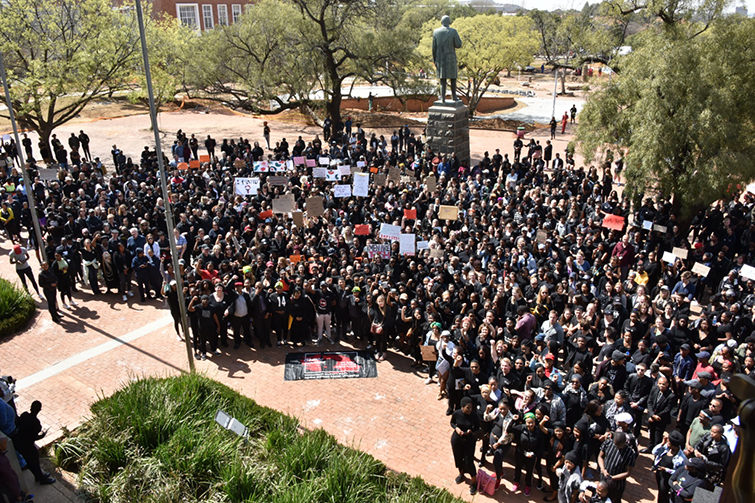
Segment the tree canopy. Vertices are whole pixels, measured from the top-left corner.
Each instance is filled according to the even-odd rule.
[[[590,96],[580,115],[577,137],[587,159],[591,160],[607,147],[626,150],[626,190],[636,199],[648,192],[656,192],[672,200],[677,216],[687,220],[698,211],[725,195],[737,184],[748,184],[755,176],[755,122],[755,102],[751,99],[755,92],[755,20],[732,17],[715,21],[646,30],[636,38],[633,52],[620,60],[622,74],[604,89]]]
[[[133,65],[134,59],[139,54],[138,33],[132,22],[113,9],[108,0],[15,0],[0,3],[0,47],[7,67],[12,100],[20,124],[38,132],[44,141],[48,141],[53,129],[75,118],[91,100],[106,93],[111,82],[123,74],[123,70]]]

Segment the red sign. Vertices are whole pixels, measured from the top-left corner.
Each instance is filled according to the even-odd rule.
[[[355,226],[355,234],[358,235],[369,235],[370,233],[370,225],[368,224],[361,224]]]
[[[603,220],[602,226],[609,229],[620,231],[623,229],[624,225],[625,218],[617,215],[606,215]]]
[[[404,212],[404,217],[408,219],[416,220],[417,216],[417,211],[415,210],[409,210],[405,209]]]
[[[258,215],[263,219],[272,217],[273,216],[273,212],[272,210],[269,210],[262,212]]]

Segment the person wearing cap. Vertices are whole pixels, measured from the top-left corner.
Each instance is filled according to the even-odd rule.
[[[314,303],[316,315],[315,342],[318,345],[322,344],[323,333],[330,344],[334,343],[332,335],[332,316],[333,310],[336,304],[336,296],[328,282],[323,280],[319,284],[318,290],[313,288],[314,282],[310,283],[308,288],[308,292]]]
[[[540,403],[546,405],[549,409],[548,415],[552,421],[564,423],[566,422],[566,407],[561,397],[555,394],[556,384],[549,378],[542,381],[542,387],[534,389],[540,401]]]
[[[595,374],[596,379],[600,379],[602,377],[606,377],[614,390],[618,390],[623,389],[627,378],[627,372],[625,364],[626,360],[626,354],[620,351],[616,350],[611,353],[611,358],[603,361],[598,367]]]
[[[275,333],[277,338],[277,346],[281,346],[285,344],[287,340],[288,330],[288,322],[289,300],[288,296],[284,290],[284,285],[282,281],[277,281],[274,286],[275,290],[269,296],[269,300],[270,310],[272,311],[271,328]]]
[[[669,500],[673,503],[686,503],[692,501],[696,489],[705,484],[706,470],[705,462],[698,458],[689,458],[683,465],[679,466],[669,478]]]
[[[678,431],[674,430],[669,433],[664,433],[662,442],[654,447],[652,451],[654,459],[651,469],[655,472],[655,476],[658,489],[658,496],[657,503],[669,503],[670,477],[679,467],[683,466],[688,459],[682,448],[684,443],[684,436]]]
[[[677,416],[677,430],[685,437],[692,423],[699,415],[700,411],[706,408],[709,400],[701,394],[702,384],[698,379],[683,381],[687,387],[687,391],[682,398]]]
[[[17,243],[13,247],[10,253],[10,262],[15,265],[16,272],[20,279],[24,289],[29,292],[26,279],[28,277],[38,297],[41,298],[38,286],[33,274],[31,266],[29,262],[30,257],[26,249]]]
[[[216,308],[210,304],[210,297],[207,295],[198,296],[196,295],[192,297],[188,309],[189,313],[196,313],[198,332],[194,339],[195,358],[199,360],[205,360],[207,351],[207,341],[211,338],[216,338],[220,332],[220,321],[218,317]]]

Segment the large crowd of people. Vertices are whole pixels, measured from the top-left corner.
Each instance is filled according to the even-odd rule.
[[[0,161],[3,224],[21,282],[42,290],[53,320],[66,323],[57,305],[73,310],[92,296],[116,295],[125,302],[162,298],[173,316],[177,338],[191,337],[199,360],[241,347],[347,343],[373,351],[380,362],[392,351],[408,356],[447,405],[458,484],[468,480],[472,494],[477,491],[479,466],[494,473],[485,491],[496,491],[504,478],[504,460],[511,460],[513,489],[533,498],[536,487],[547,501],[620,502],[639,454],[652,455],[659,503],[689,501],[697,486],[710,488],[724,480],[737,436],[737,400],[727,387],[734,372],[752,373],[755,366],[754,281],[748,265],[755,263],[755,198],[737,193],[684,224],[663,195],[630,202],[613,179],[624,166],[620,154],[591,167],[578,167],[570,152],[554,154],[550,141],[502,146],[470,167],[454,156],[437,156],[408,125],[388,137],[368,133],[350,121],[326,125],[321,136],[276,141],[264,147],[244,139],[201,139],[179,131],[167,155],[170,195],[161,192],[155,151],[146,146],[136,162],[115,146],[109,167],[88,155],[58,156],[58,180],[41,181],[33,157],[29,165],[49,262],[32,275],[31,256],[40,257],[21,174],[7,153]],[[334,185],[351,183],[354,171],[370,174],[369,196],[335,197]],[[380,237],[382,224],[399,226],[402,234],[414,234],[415,247]],[[340,181],[313,176],[323,157],[331,169],[344,164]],[[260,178],[256,195],[237,194],[235,178]],[[190,317],[190,334],[180,329],[179,295],[185,298]],[[287,194],[294,205],[285,213],[273,211],[274,201]],[[165,204],[171,204],[177,219],[173,236],[165,222]],[[177,244],[181,271],[172,270],[170,239]],[[264,166],[290,160],[282,172],[269,173]],[[176,274],[183,277],[186,291],[177,291]],[[270,142],[271,130],[266,122],[265,141]]]

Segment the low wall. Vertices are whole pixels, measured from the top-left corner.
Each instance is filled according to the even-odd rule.
[[[395,97],[373,97],[373,110],[403,112],[403,111],[414,112],[426,112],[438,98],[434,95],[427,95],[425,96],[414,96],[405,99],[406,103],[406,107]],[[516,106],[515,98],[511,97],[486,96],[482,98],[478,104],[477,109],[477,113],[487,113],[507,109]],[[367,98],[343,98],[341,105],[342,109],[351,109],[368,110],[369,104]],[[462,98],[466,105],[468,100]]]

